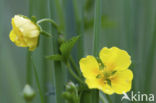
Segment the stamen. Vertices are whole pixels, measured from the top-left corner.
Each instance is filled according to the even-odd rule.
[[[98,79],[99,79],[103,76],[100,74],[99,74],[95,77]]]
[[[106,79],[108,85],[111,86],[111,80],[110,79]]]
[[[112,74],[113,75],[118,71],[113,71]]]

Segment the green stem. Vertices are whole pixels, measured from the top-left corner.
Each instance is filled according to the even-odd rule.
[[[62,97],[62,94],[64,90],[64,84],[65,76],[63,68],[64,69],[63,67],[62,69],[62,65],[60,61],[54,61],[54,67],[52,68],[54,72],[53,74],[54,76],[54,81],[55,79],[54,83],[56,92],[56,103],[64,103],[64,101]],[[54,25],[52,25],[52,33],[54,36],[54,38],[52,40],[53,44],[52,42],[53,46],[53,52],[54,54],[58,54],[60,53],[59,48],[58,38],[59,34],[58,36],[57,32],[55,28],[57,27],[54,28]],[[50,5],[49,6],[51,10],[50,11],[51,18],[55,17],[56,16],[55,12],[56,8],[55,9],[56,4],[55,6],[56,3],[54,3],[58,0],[50,0],[49,3]]]
[[[93,45],[93,55],[98,56],[99,44],[100,35],[101,25],[101,19],[102,5],[101,0],[96,0],[95,3],[95,12],[94,16],[95,14],[94,19],[94,31],[93,40],[94,38]]]
[[[26,83],[32,86],[32,79],[33,81],[32,76],[32,70],[31,57],[31,53],[28,49],[27,51],[27,55],[26,68]],[[33,9],[33,1],[31,0],[29,0],[29,8],[28,6],[29,10],[29,17],[33,16],[32,15]],[[32,103],[27,101],[26,101],[26,103]]]
[[[93,44],[94,42],[93,49],[93,55],[97,56],[98,55],[99,45],[100,32],[101,28],[101,17],[102,7],[102,3],[101,2],[103,1],[99,0],[96,0],[95,3],[95,12],[94,16],[95,14],[94,21],[94,31],[93,40],[94,38]],[[99,103],[99,91],[97,90],[92,90],[92,94],[91,92],[92,96],[92,103]]]
[[[62,97],[62,93],[64,90],[64,74],[61,62],[59,61],[54,61],[54,69],[55,81],[56,95],[56,103],[64,103]],[[55,28],[53,32],[55,32],[55,33],[54,34],[55,38],[53,38],[53,53],[55,54],[59,54],[59,45],[57,39],[58,41],[58,36],[56,32],[55,31]]]
[[[84,9],[83,11],[84,6],[83,3],[84,5],[83,1],[81,5],[83,6],[80,6],[80,8],[78,8],[78,4],[77,0],[73,0],[74,9],[76,24],[76,31],[77,35],[81,35],[79,40],[78,43],[78,61],[84,54],[84,45],[83,47],[84,40],[83,42],[84,34],[83,36],[84,28],[83,13]]]
[[[49,18],[43,18],[45,19],[41,19],[36,22],[38,25],[44,22],[50,22],[53,26],[54,27],[56,28],[59,34],[63,34],[62,33],[59,28],[59,27],[55,21]],[[42,28],[40,28],[41,30],[41,32],[43,32]]]
[[[44,97],[41,89],[38,75],[35,64],[34,63],[32,58],[31,56],[31,60],[33,67],[35,78],[39,92],[41,101],[41,103],[44,103]]]
[[[54,69],[55,73],[55,81],[56,95],[56,103],[63,103],[62,94],[62,93],[64,89],[64,78],[63,80],[64,77],[62,69],[61,62],[55,61],[54,62],[54,67],[55,71]]]
[[[26,69],[26,83],[30,85],[32,85],[32,68],[31,57],[32,51],[31,53],[28,49],[27,52],[27,59],[26,66],[27,64]],[[32,0],[29,0],[29,8],[28,6],[29,10],[29,17],[31,17],[32,16],[33,6]]]
[[[109,95],[106,94],[106,97],[109,103],[112,103],[112,101]]]
[[[32,85],[32,70],[31,57],[31,52],[29,51],[27,51],[27,63],[26,76],[26,83],[30,85]]]
[[[54,27],[58,28],[58,24],[57,26],[56,22],[49,18],[43,18],[45,19],[41,19],[36,22],[38,24],[45,22],[50,22]]]
[[[81,73],[80,70],[76,64],[72,56],[71,57],[70,55],[69,60],[71,63],[76,72],[78,73],[79,77],[81,77]]]
[[[102,103],[105,103],[105,100],[103,96],[101,94],[100,96],[100,101],[101,99]]]
[[[55,0],[56,10],[58,11],[56,11],[58,16],[57,16],[59,19],[59,26],[62,31],[65,31],[65,23],[64,16],[64,12],[62,8],[62,5],[61,0]]]
[[[146,71],[145,69],[146,73],[145,71],[146,75],[145,73],[146,77],[145,82],[145,87],[144,88],[147,93],[151,92],[151,91],[150,87],[151,88],[152,74],[153,70],[154,66],[153,68],[154,64],[155,57],[154,54],[155,56],[156,42],[156,29],[154,29],[153,35],[152,41],[150,47],[147,58]],[[156,19],[155,21],[154,28],[156,27]]]
[[[84,83],[81,79],[81,78],[76,75],[73,71],[69,62],[66,63],[68,70],[73,77],[80,83],[83,84]]]

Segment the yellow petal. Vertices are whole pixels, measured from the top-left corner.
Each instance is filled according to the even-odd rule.
[[[96,80],[95,81],[95,77],[94,79],[86,79],[85,81],[88,86],[88,88],[93,89],[97,88],[98,86],[98,84]]]
[[[114,92],[114,90],[107,84],[103,87],[102,91],[107,94],[112,95]]]
[[[28,46],[30,51],[33,51],[36,47],[38,42],[38,38],[29,38],[25,37],[24,40],[27,44],[27,46]]]
[[[17,37],[13,30],[12,29],[9,36],[11,41],[14,42],[17,40]]]
[[[130,66],[131,62],[131,58],[127,52],[116,47],[108,48],[104,47],[100,52],[100,55],[99,53],[100,58],[106,67],[107,69],[112,70],[122,70],[126,69]]]
[[[18,36],[14,31],[15,30],[11,30],[9,37],[11,38],[9,39],[17,45],[15,46],[23,47],[27,47],[26,43],[23,41],[23,38]]]
[[[39,35],[39,30],[38,26],[34,24],[31,20],[18,15],[15,15],[14,20],[13,19],[15,27],[19,29],[19,30],[22,34],[23,36],[32,38],[40,36]]]
[[[112,89],[113,89],[115,93],[119,94],[123,94],[125,91],[125,93],[129,91],[130,91],[132,83],[133,75],[133,74],[131,70],[127,69],[127,70],[122,71],[116,74],[116,76],[115,76],[111,79],[111,83]]]
[[[86,58],[82,58],[79,63],[80,65],[81,73],[82,71],[83,75],[86,79],[91,78],[97,78],[95,77],[99,74],[100,70],[99,72],[99,66],[97,60],[92,56],[87,56]]]
[[[110,95],[114,93],[113,89],[107,84],[105,83],[103,79],[99,79],[93,78],[95,79],[91,78],[93,79],[86,79],[86,81],[85,81],[89,88],[92,89],[98,89],[104,92],[105,93]]]

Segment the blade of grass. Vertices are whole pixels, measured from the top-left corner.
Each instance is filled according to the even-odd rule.
[[[62,65],[60,61],[54,61],[54,68],[52,68],[54,72],[53,74],[54,76],[55,81],[54,79],[55,86],[56,102],[57,103],[64,103],[64,101],[62,97],[62,94],[64,90],[64,71],[63,69],[65,68],[62,68]],[[63,14],[62,11],[62,7],[61,9],[59,2],[61,1],[59,0],[51,0],[49,1],[50,7],[50,12],[51,18],[55,17],[56,15],[55,6],[58,6],[57,9],[60,9],[56,12],[58,13],[59,11],[59,16],[62,16],[58,18],[61,19],[59,20],[61,21],[59,22],[63,24],[59,24],[62,25],[62,29],[64,29],[63,25],[64,26],[63,22],[64,23],[63,19],[64,19],[62,15]],[[52,41],[53,47],[53,52],[54,54],[58,54],[60,53],[59,50],[58,38],[59,36],[57,32],[56,31],[55,27],[52,26],[52,34],[54,34],[53,37]],[[55,4],[56,2],[56,5]]]
[[[31,59],[31,60],[34,72],[36,83],[39,91],[41,103],[45,103],[44,100],[44,98],[41,88],[38,75],[36,68],[36,67],[32,58],[32,55],[30,59]]]
[[[49,42],[50,42],[49,38],[47,38],[41,35],[40,37],[39,44],[38,48],[34,51],[35,53],[33,55],[36,62],[37,60],[37,66],[40,80],[42,89],[43,90],[43,94],[46,94],[48,87],[47,89],[47,85],[49,78],[48,71],[50,70],[49,67],[52,64],[48,62],[44,58],[45,55],[49,55],[48,54],[51,50],[50,46],[51,46]],[[29,0],[29,17],[34,16],[38,17],[37,18],[37,19],[48,18],[48,0]],[[42,25],[41,25],[43,29],[47,32],[48,32],[49,28],[48,29],[49,25],[46,23],[47,24],[42,23]],[[47,103],[48,99],[49,98],[45,95],[43,95],[44,97],[44,101],[45,99],[44,103]],[[38,97],[35,100],[35,102],[40,102],[38,101],[40,97],[36,96]],[[32,61],[27,61],[30,62]],[[35,85],[36,87],[36,84]]]
[[[79,40],[78,43],[78,60],[80,60],[80,57],[81,59],[84,54],[84,49],[83,44],[84,40],[83,42],[84,34],[83,36],[84,28],[84,22],[83,17],[84,13],[83,15],[84,9],[83,10],[84,6],[84,1],[81,1],[81,5],[78,4],[80,3],[76,0],[73,0],[74,11],[75,15],[76,25],[76,31],[77,35],[81,35]]]
[[[28,49],[27,51],[27,53],[26,57],[27,55],[26,60],[26,84],[28,84],[32,86],[33,82],[32,75],[32,68],[31,57],[31,53]],[[33,5],[32,0],[29,0],[29,5],[28,10],[29,8],[28,12],[29,10],[29,17],[33,16],[32,15]],[[28,102],[26,103],[32,103],[30,102],[26,101]]]
[[[96,0],[95,3],[95,7],[94,22],[94,28],[93,41],[94,39],[93,44],[93,54],[94,56],[98,56],[99,46],[100,31],[101,29],[101,19],[102,5],[102,1],[100,0]],[[92,103],[98,103],[99,101],[99,91],[97,90],[92,90],[92,94],[91,92],[92,98]]]
[[[31,57],[31,52],[27,50],[27,58],[25,59],[27,59],[26,63],[27,61],[26,66],[26,83],[29,83],[27,84],[32,85],[32,70]],[[32,11],[33,7],[32,3],[33,5],[32,0],[29,0],[29,17],[33,16],[32,15]]]
[[[63,31],[65,31],[65,21],[64,16],[65,18],[64,13],[62,6],[64,6],[62,4],[62,0],[55,0],[56,9],[56,13],[58,18],[59,24],[60,29]]]
[[[150,46],[147,58],[147,61],[145,69],[146,69],[145,74],[146,72],[145,76],[146,75],[145,83],[145,87],[144,87],[147,93],[149,93],[151,90],[151,86],[152,74],[154,70],[153,69],[154,64],[155,54],[156,50],[155,52],[156,48],[156,18],[155,20],[154,29],[152,41]]]
[[[0,97],[1,98],[3,98],[6,96],[7,97],[9,96],[10,100],[7,100],[8,98],[5,98],[6,99],[7,103],[10,101],[10,102],[17,103],[25,103],[24,99],[22,97],[22,91],[20,91],[24,88],[23,87],[20,82],[20,78],[17,72],[18,68],[17,70],[18,67],[16,67],[14,62],[15,58],[12,57],[11,52],[10,54],[11,49],[6,46],[3,46],[3,48],[1,48],[0,61],[8,61],[5,63],[0,62],[1,66],[0,67],[2,67],[0,71],[2,70],[2,73],[5,75],[3,76],[2,74],[3,81],[5,83],[1,83],[0,86],[2,85],[2,87],[0,88],[2,97]],[[7,44],[4,40],[3,43],[5,43],[7,46]],[[5,93],[6,91],[6,93],[3,94],[3,89]],[[4,84],[4,88],[2,88],[3,86]],[[2,102],[1,99],[0,102]],[[7,89],[9,90],[4,90]]]
[[[102,7],[102,1],[100,0],[96,0],[95,5],[94,20],[94,27],[93,42],[93,54],[94,56],[98,56],[99,48],[99,41],[100,35],[101,31],[100,33],[101,27],[101,21]]]

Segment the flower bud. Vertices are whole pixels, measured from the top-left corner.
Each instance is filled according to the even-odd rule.
[[[76,90],[76,87],[74,83],[73,82],[69,82],[66,86],[66,90],[72,92]]]
[[[61,45],[65,40],[64,36],[61,34],[60,34],[58,39],[58,43]]]
[[[35,96],[35,93],[31,86],[27,84],[28,85],[25,85],[23,92],[24,99],[27,101],[32,101]]]
[[[24,16],[20,15],[15,15],[12,19],[12,27],[13,27],[11,31],[9,36],[11,41],[17,46],[22,47],[28,47],[30,51],[36,50],[34,49],[36,48],[38,44],[38,40],[40,32],[40,29],[37,24],[36,24],[28,18]]]
[[[72,96],[71,93],[67,92],[64,92],[62,95],[64,98],[70,101],[72,100]]]

